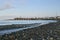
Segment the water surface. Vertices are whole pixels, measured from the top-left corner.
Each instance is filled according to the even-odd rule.
[[[51,22],[57,22],[54,20],[0,20],[0,25],[6,25],[19,24],[28,24],[26,25],[31,24],[38,23],[34,25],[32,25],[29,27],[21,28],[15,29],[3,30],[0,31],[0,35],[9,34],[13,32],[16,32],[17,31],[26,29],[31,28],[37,27],[41,25],[47,24]]]

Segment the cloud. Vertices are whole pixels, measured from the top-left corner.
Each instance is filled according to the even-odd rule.
[[[13,4],[15,3],[18,3],[19,1],[19,5],[25,5],[27,1],[28,0],[5,0],[2,6],[0,6],[0,11],[3,10],[8,9],[15,8]],[[16,2],[16,1],[17,1],[18,2]],[[17,4],[15,4],[15,5],[16,5]]]
[[[5,4],[4,6],[0,7],[0,10],[3,10],[13,8],[10,4]]]
[[[11,1],[7,0],[2,4],[4,5],[0,6],[0,11],[3,10],[13,8],[13,7],[11,3]]]

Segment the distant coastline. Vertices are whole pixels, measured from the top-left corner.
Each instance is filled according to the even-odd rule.
[[[58,17],[46,17],[44,18],[40,17],[42,18],[38,17],[32,18],[34,17],[30,18],[24,18],[20,17],[11,19],[8,20],[60,20],[60,16],[56,16]]]

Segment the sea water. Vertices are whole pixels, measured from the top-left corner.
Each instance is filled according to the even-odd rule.
[[[19,24],[28,24],[26,25],[31,24],[37,23],[36,24],[30,27],[21,28],[15,29],[3,30],[0,31],[0,35],[9,34],[13,32],[16,32],[17,31],[26,29],[31,28],[37,27],[41,25],[47,24],[53,22],[57,22],[54,20],[0,20],[0,27],[2,25],[6,25]]]

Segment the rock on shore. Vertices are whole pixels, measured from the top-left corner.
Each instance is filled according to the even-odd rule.
[[[60,22],[55,22],[57,23],[51,23],[37,27],[29,29],[22,30],[17,32],[14,32],[10,34],[7,34],[0,36],[0,40],[60,40]]]

